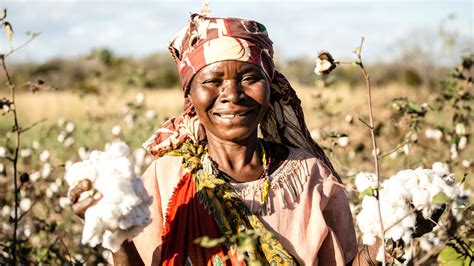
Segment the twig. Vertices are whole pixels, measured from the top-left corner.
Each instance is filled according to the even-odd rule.
[[[370,129],[373,129],[373,127],[371,126],[361,118],[359,117],[358,116],[358,120],[361,122]]]
[[[385,229],[385,233],[386,232],[401,222],[410,215],[415,213],[418,210],[416,209],[412,209],[411,212],[410,212],[406,214],[401,218],[396,221]]]
[[[26,128],[22,129],[20,129],[20,133],[23,133],[31,129],[37,125],[47,120],[47,118],[42,118],[44,119],[35,122]]]
[[[431,249],[429,249],[431,250],[424,255],[424,256],[414,263],[415,266],[421,265],[425,265],[424,263],[434,255],[439,253],[444,247],[436,247]]]
[[[12,253],[12,257],[13,265],[16,265],[17,260],[16,255],[17,229],[18,231],[18,209],[19,205],[18,188],[18,179],[17,168],[18,158],[20,143],[20,138],[21,132],[18,130],[15,130],[16,139],[15,143],[16,143],[12,161],[13,167],[14,194],[14,228],[11,247]],[[7,79],[7,83],[10,89],[11,98],[11,102],[13,102],[13,108],[10,109],[13,113],[14,123],[14,128],[18,129],[19,125],[16,107],[15,96],[15,87],[7,69],[5,59],[5,55],[0,55],[0,59],[2,67]]]
[[[67,247],[61,237],[56,238],[59,239],[59,240],[61,244],[64,248],[69,258],[71,259],[73,258],[70,253]]]
[[[10,89],[11,98],[11,102],[13,106],[10,111],[13,112],[13,116],[14,124],[13,128],[16,136],[15,144],[15,148],[12,160],[13,169],[14,197],[14,215],[13,219],[14,227],[11,246],[12,262],[13,265],[17,265],[17,236],[18,224],[20,217],[18,217],[19,200],[18,185],[18,175],[17,171],[20,143],[22,130],[20,128],[20,124],[18,118],[15,97],[15,89],[16,87],[13,83],[10,75],[7,68],[6,63],[6,58],[15,52],[21,49],[27,45],[40,34],[36,33],[31,35],[31,38],[18,47],[16,48],[12,48],[8,53],[4,54],[0,54],[0,59],[3,71],[7,79],[7,84]]]
[[[388,152],[379,156],[380,159],[382,159],[388,156],[402,148],[405,145],[411,142],[411,140],[409,139],[413,133],[414,132],[410,132],[407,137],[406,137],[404,142],[398,145],[394,148]]]
[[[28,210],[21,214],[19,218],[18,217],[18,222],[21,221],[24,216],[26,216],[26,214],[28,214],[33,208],[35,204],[36,206],[37,201],[35,201]]]
[[[429,217],[428,220],[429,220],[441,228],[447,233],[450,238],[456,240],[456,244],[457,242],[461,247],[472,260],[473,258],[473,250],[463,241],[458,241],[459,238],[458,238],[450,233],[448,229],[443,225],[438,223]]]
[[[373,116],[372,99],[372,94],[369,75],[366,70],[363,64],[361,54],[364,42],[364,37],[361,38],[360,46],[356,49],[356,53],[358,60],[356,63],[360,68],[364,77],[366,85],[367,91],[368,102],[369,114],[369,127],[371,135],[373,150],[373,154],[375,167],[376,183],[376,187],[379,188],[380,186],[380,168],[379,157],[377,153],[377,144],[375,135],[374,120]],[[385,250],[386,246],[385,237],[384,238],[385,233],[381,211],[381,208],[379,196],[380,196],[378,190],[375,196],[377,202],[378,212],[378,216],[380,228],[380,237],[382,241],[382,250]],[[382,256],[382,265],[385,266],[386,262],[385,256]]]
[[[336,63],[334,64],[341,65],[354,65],[354,62],[352,61],[337,61],[333,63]]]
[[[25,42],[19,46],[15,48],[12,48],[10,51],[3,55],[5,58],[9,56],[15,52],[23,48],[27,45],[37,37],[41,34],[39,33],[33,33],[30,38]]]

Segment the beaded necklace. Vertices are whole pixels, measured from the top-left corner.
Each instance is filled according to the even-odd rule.
[[[270,180],[269,169],[271,162],[271,157],[269,157],[266,151],[265,146],[262,140],[258,139],[259,144],[262,152],[262,159],[263,171],[261,175],[257,178],[259,179],[265,178],[261,194],[260,202],[261,206],[265,205],[266,201],[268,200],[270,184]],[[206,155],[209,159],[211,166],[212,170],[225,180],[229,182],[236,181],[226,173],[218,169],[217,163],[210,157],[206,150]]]

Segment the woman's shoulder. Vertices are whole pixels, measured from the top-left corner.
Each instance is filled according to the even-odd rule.
[[[178,182],[183,170],[182,167],[182,156],[163,156],[158,158],[157,158],[149,165],[147,169],[142,176],[143,179],[154,180],[160,191],[162,192],[170,190],[174,185],[174,184]]]
[[[290,188],[290,191],[295,191],[298,195],[304,190],[313,191],[314,188],[319,187],[318,192],[323,197],[331,197],[341,189],[335,176],[324,162],[311,153],[301,148],[289,147],[287,145],[288,155],[280,167],[272,173],[272,185],[276,188]]]
[[[292,147],[285,144],[278,143],[274,145],[281,147],[277,149],[286,149],[286,154],[277,169],[275,169],[274,174],[280,174],[280,172],[285,172],[294,170],[298,168],[304,168],[304,172],[310,174],[313,172],[316,172],[324,178],[332,174],[328,167],[325,164],[325,163],[310,152],[302,148]]]

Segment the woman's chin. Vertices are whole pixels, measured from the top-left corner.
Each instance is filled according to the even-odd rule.
[[[223,142],[245,143],[253,140],[257,137],[256,133],[257,129],[241,128],[235,128],[227,129],[223,128],[217,132],[211,132],[207,131],[208,139],[214,139]]]

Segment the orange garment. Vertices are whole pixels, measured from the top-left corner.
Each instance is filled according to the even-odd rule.
[[[316,158],[302,149],[289,148],[289,156],[281,166],[270,175],[271,183],[268,199],[272,205],[272,212],[268,215],[259,217],[266,227],[275,234],[282,245],[303,265],[343,265],[353,259],[357,253],[357,246],[353,222],[348,203],[344,190],[338,183],[335,176]],[[137,249],[146,265],[157,265],[160,260],[161,233],[168,201],[173,191],[184,171],[181,166],[181,157],[164,156],[154,161],[143,175],[143,180],[148,191],[155,199],[151,207],[151,213],[152,223],[145,228],[143,232],[134,239]],[[256,214],[259,208],[260,190],[263,179],[246,183],[232,184],[247,206]]]

